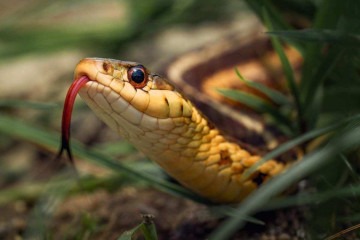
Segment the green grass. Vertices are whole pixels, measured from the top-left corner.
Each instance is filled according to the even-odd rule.
[[[358,116],[349,121],[343,119],[360,112],[360,105],[356,104],[360,96],[360,92],[356,91],[360,83],[359,73],[360,27],[360,21],[356,19],[356,14],[360,9],[360,4],[353,4],[348,1],[324,1],[317,4],[313,3],[316,10],[311,19],[312,24],[308,29],[300,30],[295,30],[288,27],[275,7],[268,1],[248,1],[249,4],[265,23],[269,30],[273,45],[280,57],[292,96],[294,113],[286,115],[281,112],[277,113],[286,117],[287,121],[274,117],[272,118],[280,126],[287,122],[296,122],[298,127],[289,128],[294,139],[268,155],[262,161],[273,158],[288,144],[295,143],[300,144],[300,139],[304,139],[306,143],[312,139],[305,139],[323,127],[328,128],[329,121],[334,121],[338,124],[345,123],[345,127],[334,129],[322,144],[312,151],[306,153],[302,160],[294,165],[287,171],[261,187],[236,208],[236,216],[228,219],[211,235],[210,239],[227,239],[240,227],[244,225],[241,216],[253,214],[263,208],[269,209],[287,207],[297,205],[307,205],[314,209],[313,218],[308,219],[308,237],[316,239],[320,236],[329,236],[341,230],[343,226],[351,226],[355,221],[345,221],[346,212],[358,213],[360,205],[350,199],[359,198],[359,193],[356,189],[359,183],[359,175],[357,166],[360,130],[360,126]],[[304,65],[300,82],[296,84],[291,68],[282,50],[280,39],[297,48],[304,57]],[[311,183],[317,186],[318,193],[314,194],[304,193],[297,196],[279,198],[275,197],[289,186],[306,177],[310,178]],[[265,110],[265,114],[273,115],[273,109],[260,108],[251,97],[242,102],[243,92],[237,96],[234,90],[223,91],[224,95],[240,101],[257,110]],[[331,219],[337,220],[334,225]],[[330,206],[344,206],[341,208]],[[349,65],[344,67],[344,62]],[[305,4],[312,2],[308,0]]]
[[[156,240],[158,239],[157,236],[156,228],[154,223],[153,220],[154,217],[150,215],[143,215],[143,222],[137,226],[130,230],[122,234],[118,239],[119,240],[130,240],[134,239],[135,234],[140,233],[144,236],[145,240]]]
[[[281,62],[291,97],[244,79],[239,72],[239,80],[262,92],[281,107],[276,108],[254,96],[229,89],[219,89],[221,93],[250,106],[268,116],[291,140],[263,157],[262,162],[275,157],[287,150],[297,146],[307,149],[309,142],[322,136],[322,142],[314,149],[305,153],[304,157],[287,171],[262,186],[238,206],[216,206],[216,210],[228,217],[208,238],[213,239],[228,239],[248,221],[262,223],[250,217],[260,211],[306,205],[312,214],[306,221],[308,239],[330,236],[350,226],[356,225],[359,220],[360,206],[357,200],[360,196],[360,179],[358,166],[360,139],[360,68],[360,23],[359,19],[360,4],[350,0],[305,1],[285,0],[278,1],[256,0],[245,1],[264,23]],[[35,31],[26,24],[35,16],[46,16],[50,13],[59,13],[68,7],[81,8],[85,1],[65,1],[57,6],[40,0],[35,5],[24,8],[12,17],[0,22],[1,45],[0,50],[0,62],[31,54],[40,55],[65,49],[82,49],[91,55],[115,57],[118,52],[132,43],[134,38],[139,40],[153,37],[157,32],[170,26],[193,24],[222,19],[224,12],[231,13],[241,8],[233,2],[216,10],[210,6],[216,3],[201,1],[164,1],[159,0],[143,1],[125,1],[131,14],[127,21],[114,21],[99,23],[96,27],[84,29],[81,24],[61,25],[42,24]],[[0,190],[0,205],[21,199],[37,203],[30,218],[33,222],[26,231],[26,236],[51,236],[44,223],[50,219],[58,203],[69,196],[99,189],[114,190],[128,183],[139,187],[151,186],[174,195],[196,201],[213,208],[209,202],[180,186],[169,181],[155,165],[142,161],[131,146],[124,142],[114,147],[114,143],[102,143],[90,149],[73,140],[72,145],[74,156],[115,172],[110,177],[102,178],[88,176],[77,178],[72,174],[62,173],[48,183],[29,181],[8,189]],[[53,130],[52,121],[61,114],[60,103],[40,103],[25,99],[1,99],[0,104],[0,149],[4,150],[20,141],[33,144],[55,154],[59,146],[59,133]],[[304,58],[301,78],[297,80],[282,48],[284,43],[294,46]],[[98,222],[85,215],[81,226],[77,231],[76,239],[84,239],[96,231]],[[304,178],[317,192],[304,191],[291,196],[279,196],[280,193]],[[130,239],[133,233],[141,229],[147,239],[155,239],[153,223],[148,229],[143,222],[118,239]],[[305,29],[296,29],[287,20],[286,12],[301,17],[308,23]],[[4,167],[1,175],[20,181],[22,177]],[[22,120],[20,112],[29,109],[36,118]],[[111,155],[126,156],[124,162],[116,161]],[[43,206],[54,206],[45,212]],[[141,162],[125,160],[136,159]]]

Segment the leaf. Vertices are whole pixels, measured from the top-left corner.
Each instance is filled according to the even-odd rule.
[[[125,232],[117,239],[120,240],[132,240],[134,236],[137,232],[141,231],[144,236],[145,240],[155,240],[159,239],[157,237],[156,229],[155,225],[153,221],[153,216],[148,214],[144,214],[142,223],[132,229]]]
[[[117,240],[132,240],[135,233],[139,231],[143,223],[140,224],[132,229],[124,232]]]
[[[145,214],[141,217],[143,217],[143,223],[141,227],[142,232],[146,240],[156,240],[158,239],[157,236],[156,228],[153,220],[154,218],[155,217],[149,214]]]

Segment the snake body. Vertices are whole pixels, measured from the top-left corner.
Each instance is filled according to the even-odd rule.
[[[137,148],[151,159],[157,163],[170,175],[185,186],[200,195],[214,202],[229,203],[239,202],[262,184],[274,176],[282,172],[288,165],[275,160],[270,160],[257,167],[256,171],[244,179],[244,172],[260,160],[261,156],[252,154],[230,139],[214,126],[189,100],[164,78],[151,72],[141,64],[110,59],[92,58],[86,58],[79,62],[75,70],[75,81],[85,77],[89,80],[80,88],[79,93],[81,97],[95,113],[101,119],[116,132],[127,139]]]

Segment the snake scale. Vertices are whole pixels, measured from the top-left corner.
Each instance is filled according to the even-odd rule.
[[[63,113],[63,136],[62,149],[70,152],[69,143],[69,132],[72,107],[77,92],[81,97],[94,112],[102,120],[111,128],[126,139],[152,160],[159,164],[166,172],[187,188],[204,197],[216,203],[232,203],[239,202],[262,184],[285,170],[290,164],[275,160],[270,160],[257,167],[256,171],[244,179],[244,172],[260,160],[261,156],[251,153],[227,136],[213,124],[195,107],[193,103],[164,78],[154,73],[139,63],[111,59],[93,58],[85,58],[78,63],[75,70],[74,81],[68,92]]]

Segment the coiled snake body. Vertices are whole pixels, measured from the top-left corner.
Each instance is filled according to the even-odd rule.
[[[79,62],[75,70],[74,82],[69,90],[63,117],[63,148],[68,150],[69,128],[72,105],[77,92],[96,114],[110,127],[128,140],[141,151],[158,164],[170,175],[182,184],[198,194],[215,202],[228,203],[239,202],[264,182],[283,171],[289,164],[274,160],[270,160],[259,166],[255,172],[244,179],[244,172],[260,160],[260,156],[252,154],[230,139],[213,125],[209,121],[190,101],[165,79],[139,64],[134,62],[128,62],[110,59],[92,58],[86,58]]]

